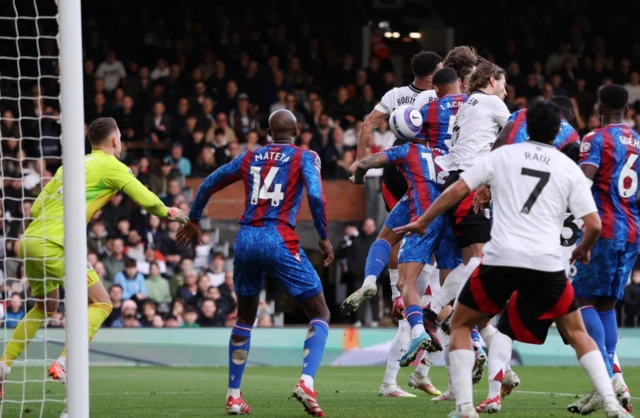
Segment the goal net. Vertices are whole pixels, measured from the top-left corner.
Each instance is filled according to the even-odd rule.
[[[16,329],[28,329],[19,322],[34,307],[36,300],[33,296],[34,284],[30,285],[27,279],[25,259],[20,250],[20,239],[33,219],[31,210],[37,196],[63,162],[63,140],[61,118],[65,110],[61,98],[67,92],[61,92],[60,61],[60,19],[58,2],[54,0],[8,0],[0,3],[0,105],[1,115],[0,160],[0,178],[2,182],[0,198],[0,290],[3,300],[0,306],[1,333],[4,349]],[[65,306],[64,291],[61,291],[57,310],[45,321],[32,341],[12,363],[11,372],[4,384],[4,400],[0,405],[0,417],[29,417],[60,416],[65,413],[65,386],[48,378],[48,367],[61,353],[66,340],[65,323],[70,306]],[[48,281],[61,278],[45,277],[40,286],[46,290]],[[76,145],[84,150],[83,136],[75,138]],[[79,0],[78,1],[77,25],[80,32]],[[69,257],[59,262],[65,263],[69,274]],[[62,8],[72,2],[60,0]],[[78,203],[84,208],[82,195]],[[86,317],[86,298],[83,313]],[[84,170],[81,159],[79,166]],[[81,78],[75,81],[82,84]]]

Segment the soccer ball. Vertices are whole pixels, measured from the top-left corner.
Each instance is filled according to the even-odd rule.
[[[404,105],[395,109],[391,114],[389,121],[390,128],[394,135],[398,138],[408,139],[415,138],[420,131],[423,123],[423,119],[421,113],[415,108],[409,105]]]

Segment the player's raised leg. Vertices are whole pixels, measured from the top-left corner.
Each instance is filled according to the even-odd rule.
[[[91,268],[87,270],[88,286],[88,299],[89,303],[88,310],[88,336],[90,342],[98,331],[102,324],[111,313],[113,308],[107,291],[94,270]],[[48,371],[49,376],[56,380],[66,383],[66,365],[67,351],[65,346],[58,359],[51,364]]]

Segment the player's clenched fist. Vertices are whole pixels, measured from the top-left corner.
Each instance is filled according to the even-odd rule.
[[[180,209],[173,207],[171,207],[167,209],[167,218],[169,221],[176,222],[180,223],[184,225],[189,221],[189,217],[188,214]]]

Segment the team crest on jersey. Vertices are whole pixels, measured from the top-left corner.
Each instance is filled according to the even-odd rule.
[[[586,141],[585,141],[581,143],[580,147],[580,151],[581,153],[585,153],[589,152],[591,147],[591,143]]]

